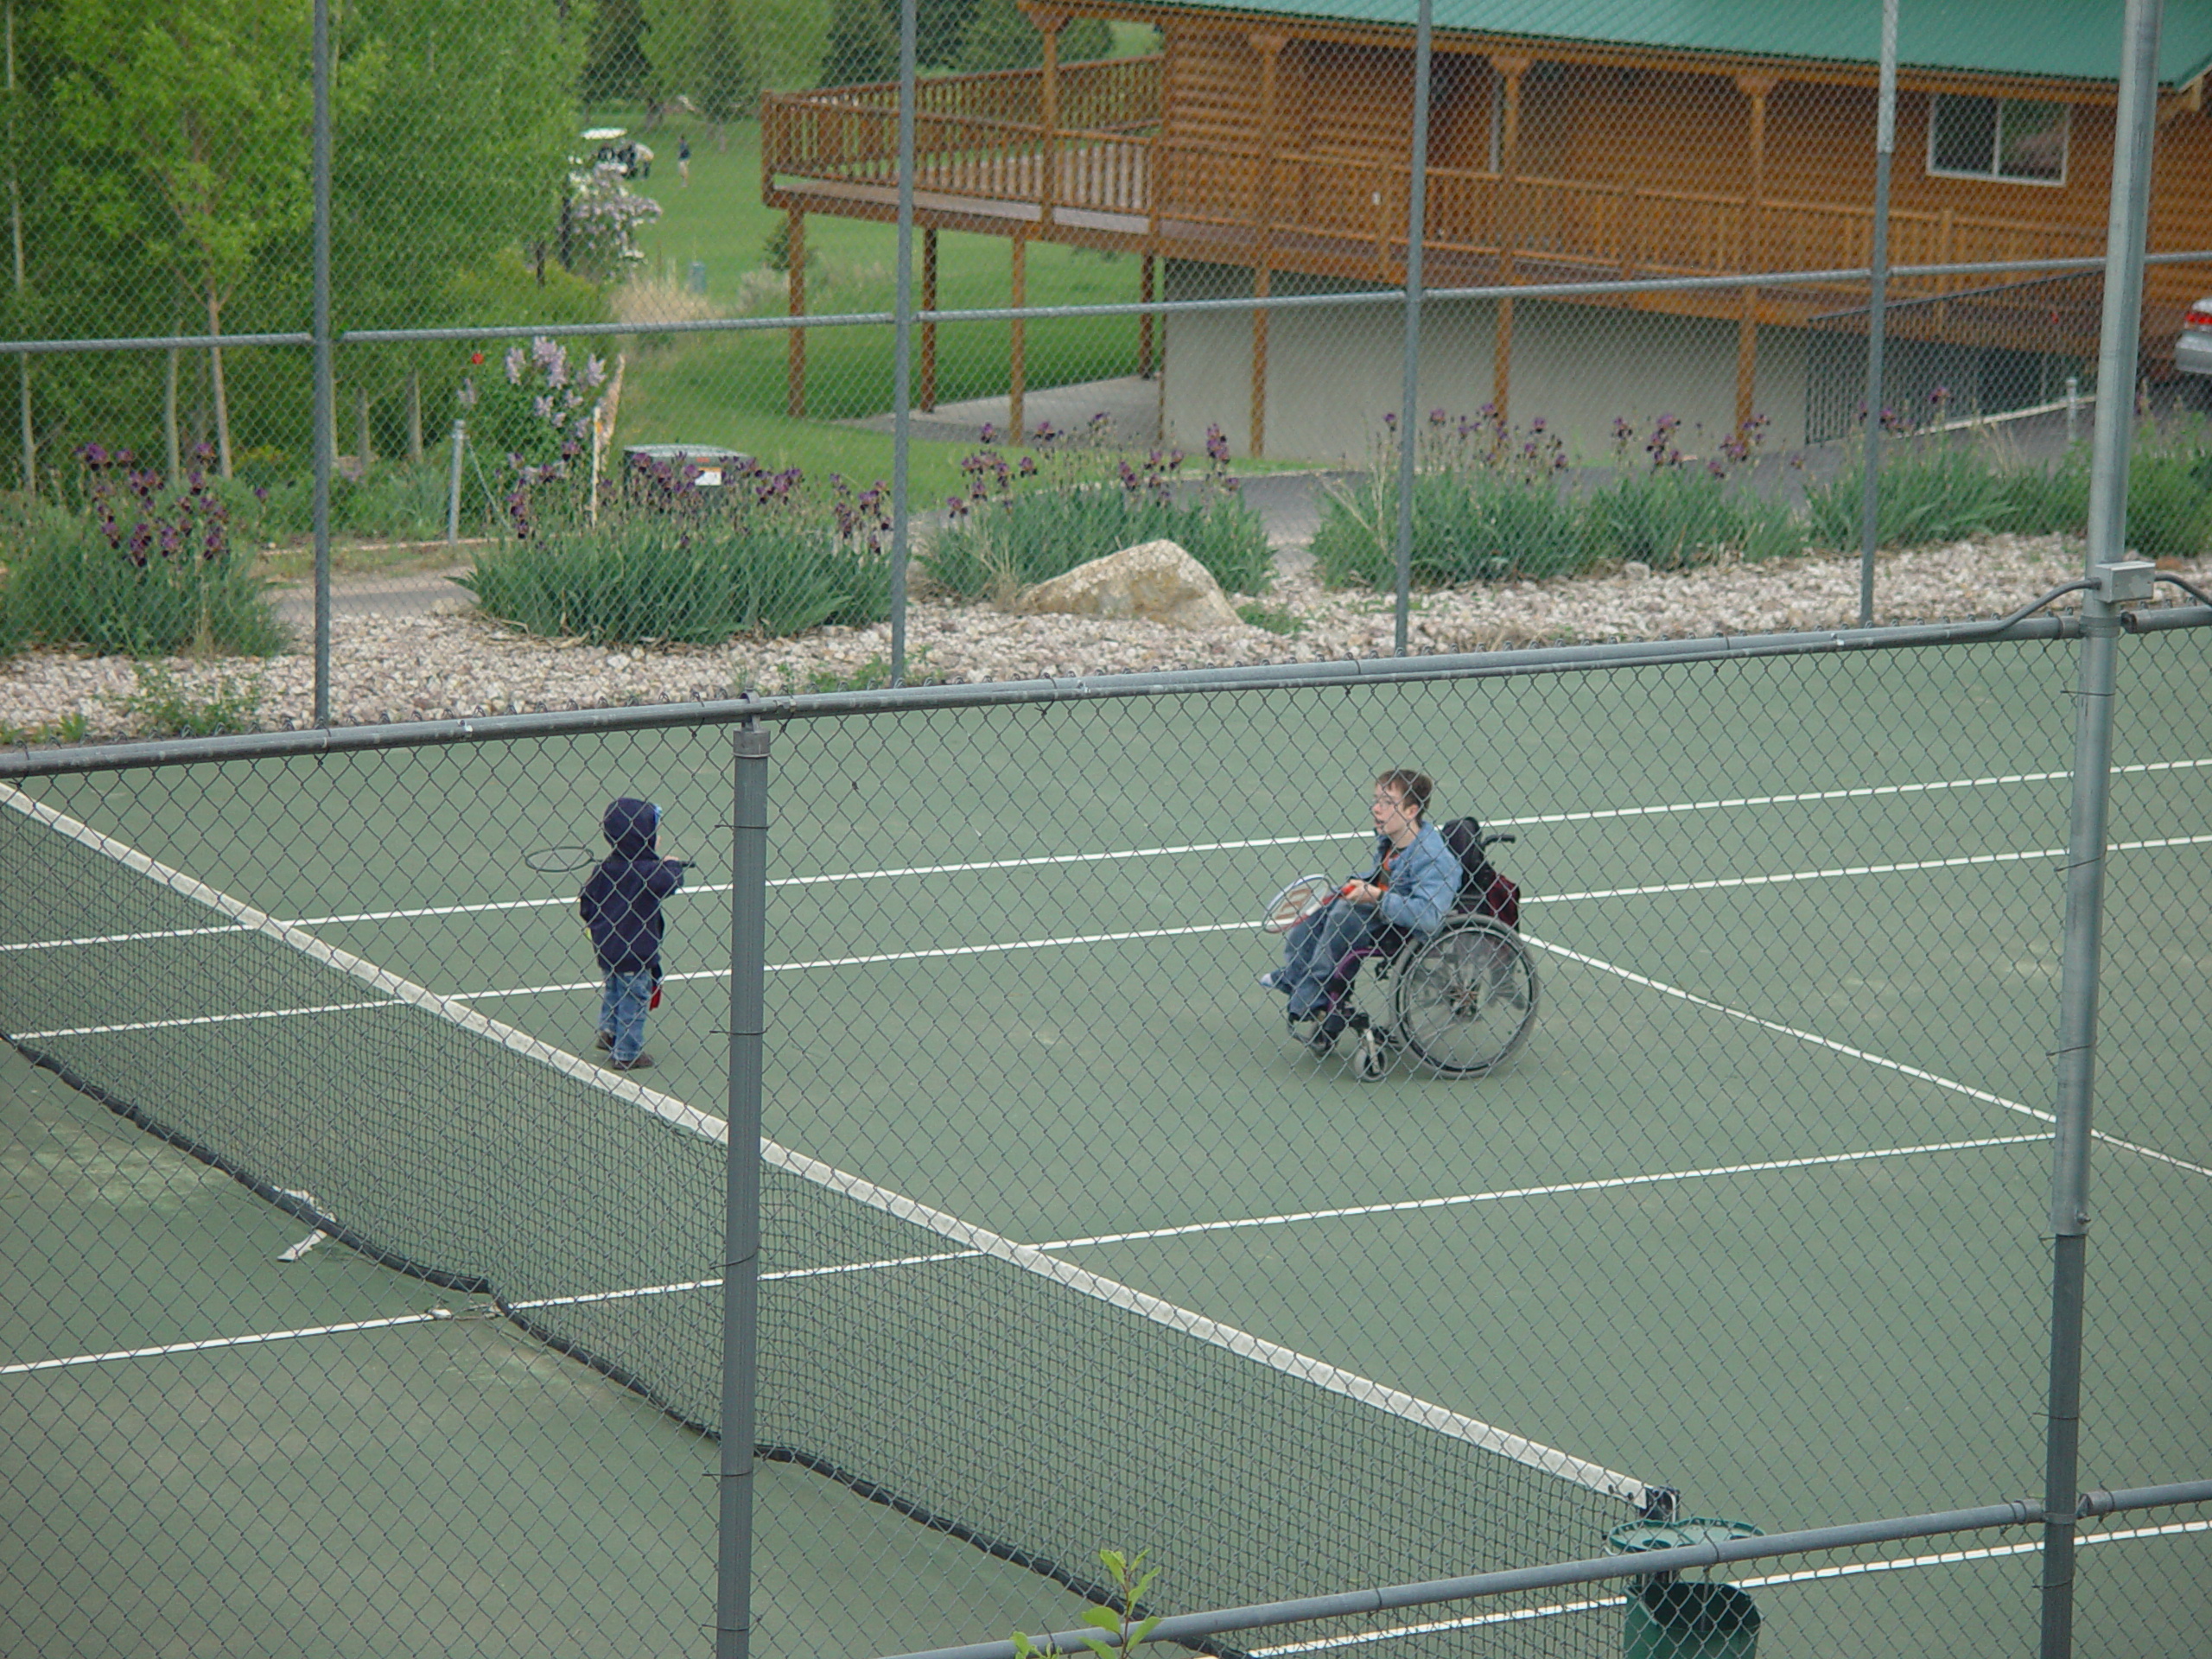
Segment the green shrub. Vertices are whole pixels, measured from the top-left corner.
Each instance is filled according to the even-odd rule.
[[[3,637],[10,645],[78,645],[102,653],[155,657],[186,652],[268,656],[288,643],[249,554],[238,544],[227,510],[208,479],[195,469],[181,490],[168,490],[153,473],[135,467],[130,451],[106,452],[89,445],[79,456],[85,467],[83,512],[43,508],[25,515],[21,548],[9,569]]]
[[[1911,547],[1982,536],[2020,526],[2027,497],[2018,469],[1999,468],[1983,445],[1968,442],[1948,442],[1884,458],[1877,482],[1876,542],[1882,547]],[[1815,544],[1848,551],[1860,545],[1866,467],[1862,458],[1831,480],[1808,489],[1806,510],[1810,539]]]
[[[1474,472],[1415,474],[1410,579],[1416,587],[1452,586],[1475,582],[1566,575],[1587,565],[1580,515],[1576,505],[1550,476],[1529,479]],[[1399,512],[1398,477],[1394,468],[1385,474],[1371,471],[1358,486],[1332,488],[1310,550],[1326,586],[1395,588]]]
[[[137,685],[131,693],[111,700],[117,709],[130,718],[135,731],[143,737],[212,736],[258,730],[266,684],[258,673],[233,680],[228,674],[219,675],[213,695],[199,697],[181,685],[168,671],[156,664],[134,664]]]
[[[2126,540],[2130,549],[2145,557],[2195,558],[2212,549],[2212,453],[2195,448],[2162,449],[2146,446],[2137,448],[2131,458],[2126,516]],[[2087,526],[2087,491],[2084,487],[2082,524]]]
[[[730,523],[690,526],[633,520],[505,543],[479,555],[471,572],[459,578],[487,615],[543,637],[578,637],[601,645],[655,643],[721,644],[741,634],[785,637],[830,623],[856,625],[882,620],[889,616],[889,560],[882,552],[840,540],[822,527],[785,525],[749,529]]]
[[[1621,419],[1614,422],[1615,482],[1581,501],[1564,488],[1565,447],[1540,418],[1525,429],[1510,429],[1487,406],[1472,418],[1433,410],[1416,441],[1411,564],[1414,585],[1433,586],[1573,574],[1608,560],[1639,560],[1656,569],[1684,569],[1729,555],[1753,560],[1802,552],[1803,533],[1786,508],[1728,484],[1730,467],[1747,462],[1758,448],[1763,418],[1720,445],[1719,456],[1700,465],[1689,462],[1676,448],[1677,421],[1663,416],[1645,435]],[[1393,420],[1386,419],[1386,435],[1359,484],[1332,488],[1312,549],[1325,584],[1395,586],[1400,460]]]
[[[1256,596],[1273,585],[1273,560],[1263,523],[1239,493],[1229,469],[1228,443],[1217,427],[1208,429],[1208,472],[1192,496],[1180,477],[1182,454],[1154,451],[1140,461],[1115,454],[1109,429],[1102,416],[1082,437],[1071,439],[1040,425],[1033,451],[1008,455],[995,447],[995,434],[985,428],[984,448],[963,461],[969,493],[947,501],[950,521],[935,533],[918,562],[934,582],[957,594],[1008,602],[1020,588],[1055,577],[1083,563],[1143,542],[1168,538],[1183,547],[1229,593]]]
[[[606,645],[649,643],[720,644],[742,634],[783,638],[827,624],[862,625],[889,618],[891,572],[881,487],[858,493],[836,477],[825,504],[808,505],[797,472],[741,474],[712,493],[697,488],[696,471],[658,465],[641,469],[593,525],[563,512],[537,519],[526,502],[512,512],[524,534],[480,552],[461,581],[486,614],[542,637],[577,637]]]

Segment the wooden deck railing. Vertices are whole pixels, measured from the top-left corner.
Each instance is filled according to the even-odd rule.
[[[1409,169],[1402,161],[1366,154],[1281,149],[1266,158],[1256,145],[1160,136],[1161,61],[1157,56],[1060,66],[1058,124],[1044,126],[1042,71],[1029,69],[931,79],[918,84],[916,185],[920,191],[988,204],[1112,215],[1134,242],[1187,239],[1232,260],[1260,252],[1284,269],[1315,257],[1337,269],[1364,258],[1376,276],[1395,277],[1402,259]],[[1612,182],[1432,167],[1428,178],[1427,245],[1479,259],[1511,254],[1516,265],[1623,277],[1853,267],[1870,258],[1872,207],[1851,203],[1751,200],[1745,194],[1648,188]],[[805,181],[885,190],[896,186],[896,84],[886,83],[766,96],[763,110],[763,189],[804,194]],[[2102,229],[1901,209],[1891,213],[1890,257],[1894,264],[2078,257],[2101,248]],[[1939,290],[1925,282],[1898,285],[1898,298]],[[835,196],[808,211],[840,211]]]

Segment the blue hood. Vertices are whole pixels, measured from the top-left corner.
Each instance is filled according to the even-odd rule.
[[[659,814],[658,807],[644,800],[626,797],[614,800],[606,810],[602,823],[604,836],[617,855],[632,858],[645,857],[652,849]]]

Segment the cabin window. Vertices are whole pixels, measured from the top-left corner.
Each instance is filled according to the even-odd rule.
[[[2061,184],[2064,181],[2069,122],[2066,105],[2021,99],[1938,93],[1931,97],[1928,169],[1933,175],[1986,178],[2024,183]]]

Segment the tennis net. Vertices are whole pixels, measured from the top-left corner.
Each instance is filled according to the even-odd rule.
[[[1657,1490],[1176,1306],[774,1143],[764,1141],[758,1426],[762,1453],[811,1468],[918,1521],[1086,1593],[1098,1592],[1096,1548],[1128,1541],[1167,1565],[1160,1605],[1207,1607],[1596,1554],[1608,1529],[1662,1498]],[[606,1071],[270,914],[20,791],[0,790],[0,1027],[18,1047],[149,1129],[220,1166],[270,1200],[384,1262],[495,1300],[511,1318],[692,1424],[711,1430],[718,1417],[724,1124],[672,1096]],[[1618,1637],[1611,1613],[1586,1607],[1489,1630],[1485,1652],[1601,1651]],[[1394,1643],[1397,1653],[1464,1651],[1464,1631]],[[912,1646],[944,1637],[917,1608]]]

